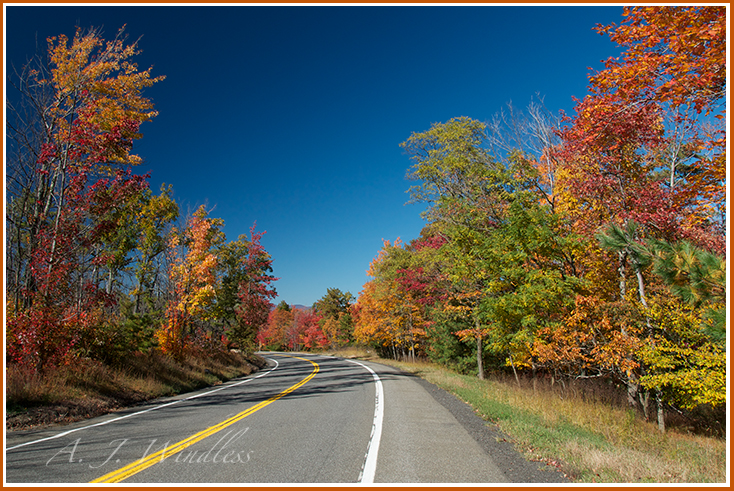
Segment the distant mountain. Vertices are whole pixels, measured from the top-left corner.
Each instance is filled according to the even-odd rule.
[[[291,310],[311,310],[312,307],[299,304],[289,304]],[[273,304],[273,305],[270,310],[274,310],[277,308],[277,304]]]

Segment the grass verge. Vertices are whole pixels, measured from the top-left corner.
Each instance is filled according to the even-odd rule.
[[[512,438],[518,450],[529,459],[547,462],[557,466],[577,483],[726,483],[726,461],[727,445],[724,439],[694,435],[671,430],[662,435],[654,423],[646,422],[632,411],[572,396],[561,398],[558,394],[548,390],[519,386],[505,381],[481,380],[474,376],[461,375],[436,365],[422,362],[412,363],[372,358],[375,361],[393,366],[417,375],[453,394],[473,407],[479,416],[498,425],[501,430]],[[365,352],[364,358],[370,358]]]
[[[174,395],[221,383],[236,377],[247,375],[266,365],[265,360],[257,355],[245,356],[239,353],[221,353],[211,357],[191,357],[179,363],[155,350],[145,354],[137,353],[128,358],[124,366],[110,367],[100,362],[88,359],[77,360],[73,365],[63,366],[42,375],[33,371],[21,369],[13,364],[6,368],[6,430],[28,429],[55,424],[64,424],[104,414],[155,398]]]

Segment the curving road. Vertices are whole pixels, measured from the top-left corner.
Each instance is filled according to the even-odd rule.
[[[270,368],[251,376],[217,387],[175,397],[68,426],[32,431],[8,432],[6,436],[5,479],[7,483],[121,482],[126,483],[462,483],[563,482],[562,475],[526,461],[462,402],[422,380],[381,364],[321,356],[266,353]]]

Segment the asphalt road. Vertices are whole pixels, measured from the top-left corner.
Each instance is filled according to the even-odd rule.
[[[322,356],[267,353],[269,368],[248,377],[212,388],[167,399],[75,424],[41,430],[7,432],[5,446],[5,482],[12,483],[118,482],[131,483],[451,483],[565,482],[562,475],[551,468],[524,460],[495,430],[475,415],[467,405],[427,382],[384,365]]]

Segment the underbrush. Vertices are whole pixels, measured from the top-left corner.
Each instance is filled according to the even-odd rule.
[[[391,365],[415,374],[455,395],[472,406],[481,417],[498,425],[500,429],[513,439],[517,447],[527,458],[555,464],[576,482],[632,483],[726,483],[726,464],[727,444],[724,438],[692,434],[684,426],[671,428],[664,434],[659,432],[655,423],[646,421],[633,411],[618,403],[618,391],[600,386],[592,390],[592,386],[582,384],[573,388],[556,383],[523,381],[519,385],[515,379],[502,376],[481,380],[475,376],[459,374],[429,363],[411,363],[380,359],[380,363]]]
[[[220,383],[236,377],[247,375],[265,366],[266,362],[261,357],[231,352],[223,352],[208,356],[193,356],[178,362],[154,349],[146,353],[136,353],[128,357],[124,364],[110,366],[91,359],[77,359],[72,363],[48,371],[42,374],[13,364],[8,365],[6,371],[6,428],[10,430],[25,429],[51,424],[67,423],[103,414],[144,401],[189,391]]]

